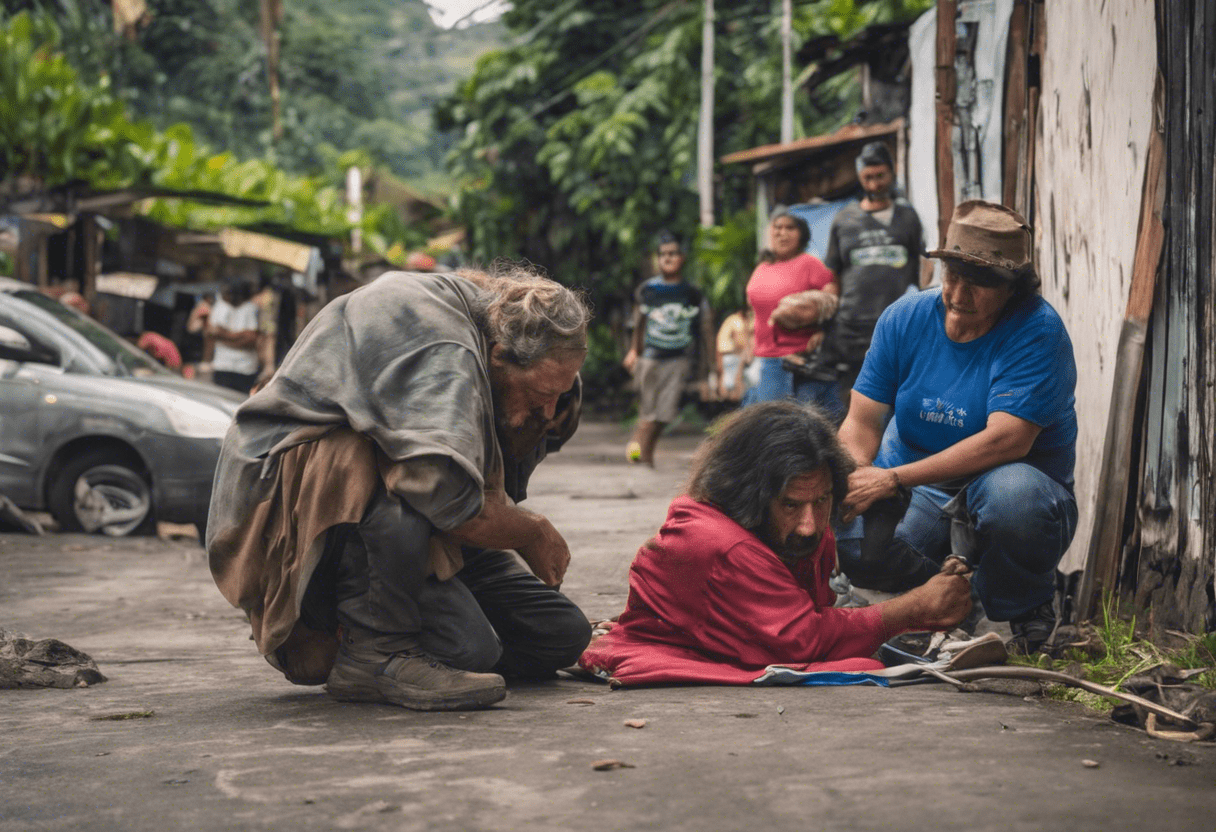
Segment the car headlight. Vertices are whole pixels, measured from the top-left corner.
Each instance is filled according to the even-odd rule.
[[[161,408],[174,432],[182,436],[194,438],[223,438],[232,420],[232,416],[219,408],[208,404],[181,397],[172,397],[171,401],[161,402]]]

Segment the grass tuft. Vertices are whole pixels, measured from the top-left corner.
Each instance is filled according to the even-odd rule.
[[[1135,615],[1120,615],[1114,600],[1108,595],[1103,600],[1101,621],[1089,626],[1084,649],[1069,648],[1059,659],[1040,652],[1030,656],[1010,656],[1009,663],[1064,672],[1117,689],[1128,679],[1163,663],[1171,663],[1182,669],[1213,668],[1190,679],[1189,683],[1216,690],[1216,632],[1200,636],[1178,633],[1171,633],[1187,640],[1185,646],[1174,648],[1160,646],[1137,635]],[[1050,685],[1046,691],[1046,697],[1061,701],[1074,701],[1101,712],[1109,712],[1117,701],[1092,693],[1061,685]]]

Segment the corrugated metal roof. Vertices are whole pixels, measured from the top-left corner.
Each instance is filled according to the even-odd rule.
[[[723,156],[720,161],[725,164],[768,161],[780,157],[797,157],[840,145],[877,139],[897,133],[903,126],[905,120],[901,118],[885,124],[865,125],[849,124],[829,134],[801,139],[786,143],[769,144]]]

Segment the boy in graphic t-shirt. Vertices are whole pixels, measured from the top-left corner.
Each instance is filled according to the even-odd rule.
[[[658,234],[656,251],[659,272],[636,289],[631,346],[622,363],[625,368],[637,377],[641,389],[637,426],[625,450],[628,460],[653,466],[655,448],[662,429],[676,417],[685,383],[695,372],[704,392],[710,363],[714,355],[714,332],[712,314],[702,293],[683,279],[684,255],[680,239],[668,231]]]

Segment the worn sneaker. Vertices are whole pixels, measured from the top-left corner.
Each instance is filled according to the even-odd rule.
[[[1048,641],[1056,627],[1057,621],[1053,598],[1027,612],[1010,620],[1009,624],[1013,636],[1007,646],[1010,653],[1028,655],[1035,653]]]
[[[415,710],[467,710],[487,707],[506,698],[506,689],[503,677],[492,673],[476,673],[455,669],[418,650],[403,651],[384,658],[377,657],[371,660],[356,659],[344,647],[339,652],[326,683],[326,691],[338,701],[353,701],[391,703]]]

